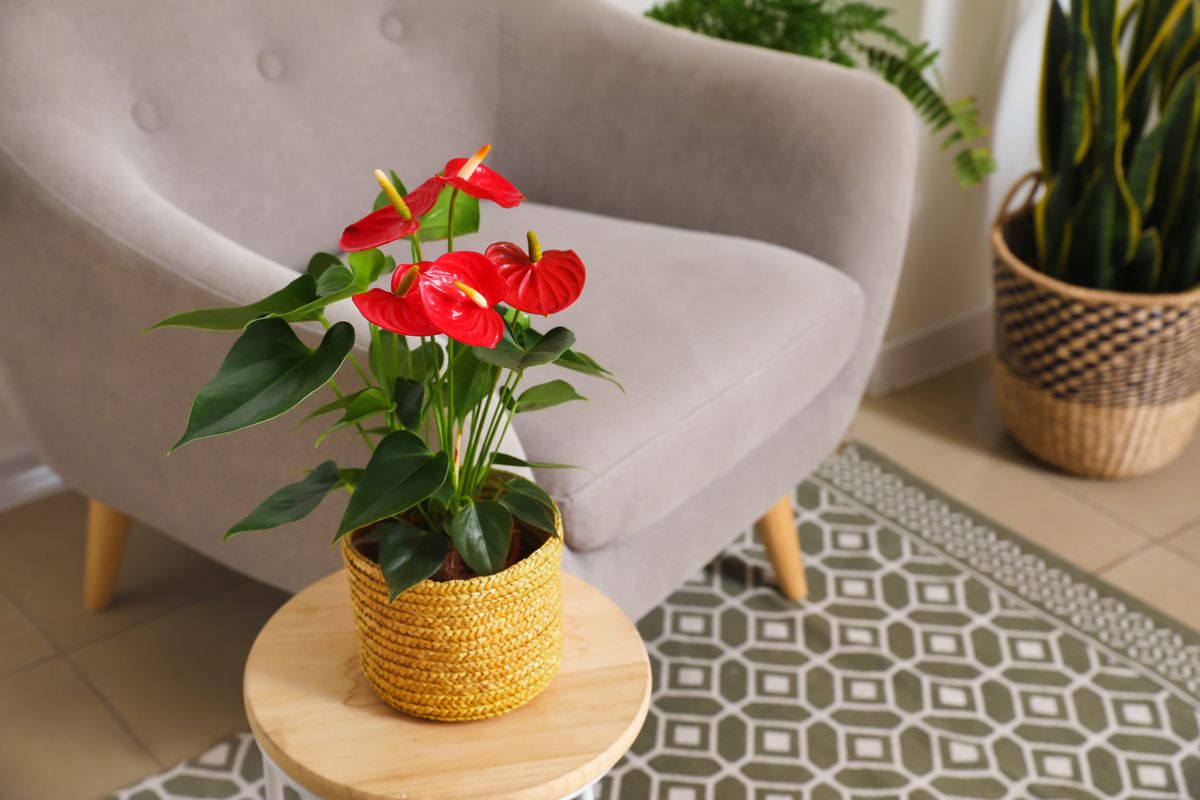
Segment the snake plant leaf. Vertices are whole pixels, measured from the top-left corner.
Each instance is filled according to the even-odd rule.
[[[265,530],[302,519],[318,507],[330,491],[343,481],[335,461],[328,460],[323,462],[302,480],[284,487],[272,494],[249,514],[226,531],[223,538],[227,539],[239,533],[254,530]]]
[[[1129,189],[1142,214],[1148,214],[1155,194],[1155,186],[1162,160],[1163,150],[1168,131],[1179,125],[1184,116],[1194,114],[1197,98],[1198,67],[1189,71],[1188,75],[1177,87],[1167,104],[1162,116],[1151,131],[1139,141],[1134,149],[1128,172]]]
[[[371,537],[379,542],[379,565],[388,586],[389,602],[394,601],[397,596],[433,575],[440,567],[449,551],[449,542],[443,533],[426,531],[401,520],[396,520],[381,524],[371,531]]]
[[[352,400],[348,398],[343,416],[335,422],[317,438],[315,446],[319,446],[330,434],[347,427],[361,423],[377,415],[389,413],[395,409],[395,403],[388,395],[378,388],[371,387],[358,392]]]
[[[397,431],[387,435],[376,447],[350,500],[335,537],[335,542],[347,533],[383,519],[401,514],[433,494],[446,481],[449,465],[446,452],[434,454],[418,436],[408,431]]]
[[[1128,286],[1119,287],[1125,290],[1143,292],[1150,291],[1157,285],[1162,271],[1163,257],[1161,238],[1156,230],[1150,229],[1142,232],[1133,257],[1127,268],[1131,278]]]
[[[1129,127],[1127,135],[1128,141],[1135,142],[1141,138],[1151,111],[1157,87],[1156,78],[1163,68],[1168,56],[1167,49],[1174,31],[1185,12],[1191,8],[1193,0],[1143,0],[1138,6],[1137,22],[1127,58],[1131,71],[1127,77],[1124,88],[1125,118]]]
[[[315,300],[317,296],[315,280],[312,275],[306,274],[300,276],[278,291],[252,304],[236,307],[208,308],[171,315],[146,330],[168,327],[186,327],[209,330],[241,330],[254,320],[267,316],[291,313]]]
[[[466,504],[455,513],[447,528],[450,539],[463,561],[480,576],[495,574],[503,569],[512,544],[513,528],[512,513],[499,502],[488,500],[480,501],[468,500]]]
[[[576,400],[586,400],[587,398],[579,394],[568,382],[561,380],[553,380],[527,388],[515,401],[515,412],[520,413],[540,410]]]
[[[1070,36],[1066,18],[1058,0],[1052,0],[1048,16],[1043,55],[1044,63],[1040,86],[1040,100],[1039,143],[1044,174],[1047,180],[1058,174],[1060,168],[1059,161],[1064,126],[1063,122],[1065,101],[1062,77],[1066,72],[1070,57]]]
[[[199,391],[193,403],[185,432],[172,450],[192,441],[243,429],[277,417],[299,404],[334,376],[354,345],[354,328],[347,322],[336,323],[327,331],[316,349],[309,348],[298,339],[288,324],[279,319],[267,318],[250,323],[235,343],[213,379]]]
[[[1176,90],[1179,82],[1188,71],[1200,61],[1200,31],[1195,31],[1174,50],[1168,52],[1168,65],[1166,69],[1161,91],[1160,102],[1165,106],[1167,100]]]

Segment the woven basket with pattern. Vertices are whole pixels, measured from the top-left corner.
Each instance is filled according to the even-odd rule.
[[[548,686],[558,671],[562,650],[561,517],[555,512],[560,535],[551,537],[515,565],[491,576],[441,582],[427,580],[402,593],[389,605],[387,587],[378,565],[359,551],[345,536],[342,551],[349,578],[362,668],[379,697],[394,708],[414,716],[445,721],[475,720],[502,715],[527,703]]]
[[[994,371],[999,406],[1005,423],[1020,444],[1039,459],[1068,471],[1089,477],[1116,478],[1147,474],[1176,458],[1193,436],[1200,416],[1200,288],[1179,294],[1127,293],[1092,289],[1061,282],[1026,265],[1035,251],[1031,205],[1038,178],[1032,173],[1014,185],[993,228],[996,356]],[[1009,207],[1022,184],[1032,185],[1028,199],[1014,212]]]

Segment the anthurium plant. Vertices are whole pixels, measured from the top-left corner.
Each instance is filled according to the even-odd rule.
[[[481,164],[490,148],[486,145],[471,157],[451,159],[442,170],[409,192],[395,174],[374,173],[381,189],[371,213],[345,228],[339,245],[344,255],[314,254],[305,273],[275,293],[247,306],[184,311],[154,325],[241,332],[216,374],[194,399],[184,434],[174,447],[254,426],[284,414],[324,387],[332,397],[305,418],[328,420],[316,443],[340,431],[360,438],[366,449],[365,467],[322,462],[299,481],[278,490],[226,532],[225,536],[273,528],[306,517],[334,490],[346,490],[350,496],[333,541],[352,533],[374,546],[392,597],[431,576],[464,577],[497,573],[517,558],[516,527],[556,536],[554,502],[536,482],[492,470],[504,466],[562,467],[557,464],[534,464],[498,451],[514,415],[585,398],[561,378],[524,386],[528,371],[549,364],[612,381],[611,373],[574,347],[575,335],[563,326],[537,331],[529,315],[550,316],[575,303],[584,287],[587,270],[574,250],[543,249],[534,231],[527,232],[527,247],[498,241],[481,252],[455,249],[455,238],[478,230],[480,199],[510,209],[524,200],[522,193],[500,174]],[[329,323],[324,309],[349,298],[365,319],[370,335],[366,364],[354,353],[355,327],[347,321]],[[320,323],[326,330],[316,347],[306,345],[292,328],[297,323]],[[378,248],[407,241],[406,263],[399,263]],[[354,389],[341,387],[336,377],[346,362],[353,372]],[[444,252],[430,259],[425,252],[434,242],[445,242]],[[372,286],[388,274],[387,289]]]

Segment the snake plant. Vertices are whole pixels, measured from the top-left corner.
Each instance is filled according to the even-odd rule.
[[[1189,289],[1200,281],[1200,97],[1197,84],[1200,66],[1200,0],[1135,0],[1120,13],[1115,0],[1069,0],[1069,9],[1052,0],[1047,25],[1040,103],[1040,146],[1044,191],[1035,208],[1038,267],[1047,274],[1081,286],[1137,292],[1174,292]]]
[[[977,184],[996,168],[990,150],[975,143],[988,133],[978,122],[978,111],[972,97],[950,102],[945,96],[935,64],[939,54],[926,43],[913,43],[888,22],[893,9],[852,0],[664,0],[646,13],[653,19],[716,38],[773,49],[853,67],[866,67],[901,91],[934,136],[944,135],[943,150],[955,149],[951,164],[956,179],[964,188]]]

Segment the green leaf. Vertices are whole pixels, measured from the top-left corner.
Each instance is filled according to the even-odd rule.
[[[1198,73],[1194,68],[1178,86],[1168,102],[1161,118],[1150,132],[1136,144],[1128,172],[1128,182],[1131,193],[1143,214],[1148,213],[1154,196],[1167,134],[1189,115],[1193,115],[1196,102]]]
[[[530,367],[554,362],[575,344],[575,334],[567,328],[559,326],[551,329],[538,340],[524,355],[521,362],[522,370]]]
[[[227,539],[239,533],[252,530],[264,530],[302,519],[314,510],[332,489],[341,482],[341,475],[335,462],[328,460],[321,464],[300,482],[291,484],[275,492],[249,514],[226,532],[223,538]]]
[[[513,516],[534,527],[552,534],[557,532],[554,515],[550,509],[529,495],[518,492],[509,492],[498,498],[498,502],[502,504]]]
[[[195,440],[243,429],[277,417],[294,407],[330,380],[336,373],[354,345],[354,328],[347,322],[336,323],[326,332],[317,349],[310,349],[298,339],[287,323],[277,319],[265,319],[251,323],[235,343],[213,379],[201,389],[193,403],[185,433],[172,449]]]
[[[421,383],[405,378],[398,378],[395,383],[394,392],[396,417],[405,428],[414,431],[419,428],[421,421],[421,413],[424,397],[424,387]]]
[[[499,372],[497,367],[480,361],[469,348],[452,344],[451,347],[462,348],[452,356],[451,376],[446,385],[447,390],[453,385],[452,408],[455,420],[462,422],[494,389]]]
[[[518,413],[540,410],[571,401],[588,399],[576,391],[572,385],[562,380],[553,380],[548,382],[531,387],[523,392],[516,401],[515,410]]]
[[[336,266],[342,266],[342,263],[338,257],[332,254],[324,252],[318,252],[311,257],[306,269],[306,274],[311,275],[314,279],[318,279],[323,275],[326,270]]]
[[[447,186],[442,189],[434,206],[420,218],[421,225],[417,235],[421,242],[427,242],[445,240],[449,231],[449,204],[453,191],[452,187]],[[459,191],[454,208],[454,237],[473,233],[478,231],[480,220],[479,204],[478,199]]]
[[[448,458],[445,452],[434,454],[419,437],[408,431],[397,431],[386,436],[376,447],[350,500],[334,541],[352,531],[379,520],[400,514],[433,494],[446,479],[448,471]]]
[[[449,550],[447,538],[441,533],[422,530],[406,522],[398,520],[381,524],[372,531],[373,537],[379,541],[379,565],[389,587],[389,603],[402,593],[433,575],[441,566]]]
[[[316,283],[316,291],[318,296],[324,296],[338,292],[352,286],[354,282],[353,273],[346,267],[339,264],[331,267],[322,272]]]
[[[591,357],[579,351],[568,349],[561,354],[553,363],[558,366],[581,373],[601,378],[608,381],[624,392],[624,387],[614,378],[612,373],[603,367]]]
[[[518,476],[514,476],[509,478],[504,484],[505,489],[510,492],[514,492],[524,494],[536,500],[547,507],[553,507],[553,501],[547,492],[539,485],[525,478]]]
[[[359,395],[366,389],[344,396],[344,398],[338,398],[317,408],[304,417],[300,424],[315,418],[331,412],[344,409]]]
[[[373,205],[373,211],[391,205],[391,201],[388,197],[386,193],[381,190],[376,196]],[[409,193],[395,171],[389,170],[389,175],[392,182],[402,196]]]
[[[525,352],[506,336],[500,340],[494,348],[478,347],[472,347],[472,352],[478,360],[484,363],[514,371],[521,370],[521,360]]]
[[[214,308],[202,309],[171,315],[146,330],[151,330],[164,327],[187,327],[210,330],[240,330],[253,321],[264,316],[286,314],[311,303],[317,295],[313,276],[306,274],[298,277],[282,289],[255,303],[238,307]]]
[[[379,414],[391,412],[395,407],[395,403],[380,389],[372,387],[356,393],[353,399],[348,399],[343,417],[336,422],[316,439],[317,447],[330,434],[348,426],[354,425]]]
[[[495,348],[475,347],[471,348],[476,357],[482,362],[516,371],[520,371],[531,367],[554,362],[574,344],[575,336],[569,329],[559,326],[542,335],[531,329],[525,332],[529,347],[521,347],[508,334],[498,342]]]
[[[546,462],[533,462],[503,453],[497,453],[494,457],[492,464],[499,466],[509,466],[524,467],[540,469],[585,469],[582,467],[574,465]]]
[[[494,574],[503,569],[512,543],[512,516],[508,509],[496,501],[469,501],[456,512],[447,529],[453,545],[465,563],[481,576]]]
[[[357,485],[361,479],[364,470],[360,468],[341,468],[339,471],[339,486],[344,486],[353,490]]]
[[[349,253],[348,259],[352,278],[349,284],[323,295],[319,295],[313,300],[291,311],[271,314],[292,322],[310,318],[330,305],[366,291],[387,266],[388,259],[377,249]],[[332,277],[329,282],[331,288],[334,279]]]

